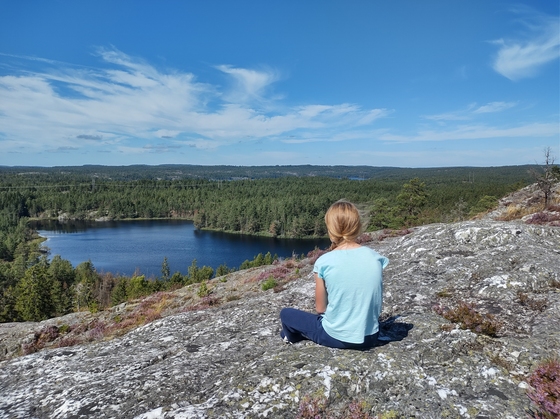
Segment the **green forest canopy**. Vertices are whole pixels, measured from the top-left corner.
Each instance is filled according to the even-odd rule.
[[[536,166],[518,166],[483,168],[470,167],[415,169],[357,166],[263,166],[253,167],[219,166],[164,165],[160,166],[144,166],[16,167],[0,167],[0,321],[39,320],[86,307],[95,310],[159,290],[205,280],[215,275],[212,267],[198,267],[195,260],[188,273],[164,274],[161,281],[148,281],[142,275],[129,278],[98,275],[91,263],[85,262],[76,267],[57,256],[50,261],[41,253],[36,233],[29,228],[28,219],[64,217],[78,219],[184,218],[193,220],[197,227],[239,233],[290,237],[325,236],[326,230],[323,219],[326,210],[335,200],[346,199],[354,202],[360,207],[368,230],[388,228],[395,229],[428,223],[460,220],[493,207],[499,198],[534,181],[528,171]],[[220,274],[228,273],[229,267],[218,267]]]

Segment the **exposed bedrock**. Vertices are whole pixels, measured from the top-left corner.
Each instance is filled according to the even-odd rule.
[[[312,311],[314,286],[309,263],[299,269],[300,278],[288,283],[283,291],[245,290],[239,298],[216,307],[169,315],[111,340],[41,351],[0,362],[0,418],[192,418],[295,417],[303,396],[326,397],[332,412],[342,409],[353,400],[365,401],[373,416],[391,412],[404,418],[524,418],[531,407],[525,377],[542,361],[560,353],[560,228],[482,220],[449,224],[437,224],[415,228],[411,234],[368,243],[391,260],[385,272],[384,306],[381,336],[385,344],[365,352],[324,348],[308,342],[285,346],[279,338],[279,312],[285,305]],[[476,333],[466,328],[465,323],[448,321],[443,315],[459,307],[467,307],[487,322]],[[214,287],[244,283],[250,271],[238,274],[224,283],[214,279]]]

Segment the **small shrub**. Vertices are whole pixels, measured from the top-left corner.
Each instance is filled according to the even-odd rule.
[[[367,404],[364,402],[352,401],[347,407],[344,412],[342,417],[345,419],[375,419],[368,412]]]
[[[235,301],[240,299],[240,296],[235,294],[231,295],[229,295],[226,297],[226,301],[230,302],[231,301]]]
[[[70,328],[70,326],[68,324],[64,324],[60,326],[58,331],[59,331],[60,334],[65,334],[69,332]]]
[[[326,413],[327,400],[322,397],[315,397],[305,396],[300,402],[296,419],[322,419],[324,414]]]
[[[560,220],[560,215],[554,214],[555,213],[543,212],[539,212],[532,215],[531,218],[526,221],[527,224],[535,224],[540,225]]]
[[[264,271],[255,278],[258,281],[260,281],[271,278],[271,277],[279,281],[286,279],[292,272],[293,265],[290,269],[289,267],[282,265],[277,265],[273,267]]]
[[[63,348],[61,347],[65,347],[74,346],[82,342],[75,336],[65,336],[57,342],[56,347]]]
[[[206,297],[212,292],[208,289],[206,281],[201,282],[201,283],[197,292],[197,295],[202,298],[202,297]]]
[[[335,413],[333,409],[328,409],[328,400],[324,397],[315,397],[305,396],[300,402],[296,419],[375,419],[379,418],[388,419],[397,419],[398,417],[394,411],[392,411],[380,416],[370,416],[367,404],[364,402],[355,400],[351,402],[340,411]]]
[[[221,301],[220,298],[212,296],[208,296],[201,298],[201,299],[198,304],[193,305],[186,308],[185,311],[189,312],[190,311],[194,311],[203,310],[212,307],[220,305]]]
[[[34,334],[32,342],[22,344],[21,349],[23,354],[26,355],[37,352],[45,347],[48,343],[52,342],[58,338],[60,334],[59,332],[59,328],[55,326],[45,326],[44,328]]]
[[[433,308],[435,312],[453,323],[457,323],[464,329],[468,329],[475,333],[495,337],[502,325],[491,314],[482,314],[475,310],[474,305],[464,302],[459,302],[456,308],[452,309],[443,307],[438,305]]]
[[[279,284],[278,283],[272,276],[265,281],[261,284],[261,289],[264,291],[266,291],[275,287]]]
[[[360,244],[364,244],[369,243],[373,241],[372,235],[367,233],[364,233],[362,234],[356,238],[356,243]]]
[[[491,356],[491,360],[494,364],[499,366],[503,368],[508,371],[512,370],[515,366],[515,364],[511,362],[497,354],[492,357]]]
[[[95,321],[90,324],[90,329],[88,332],[86,340],[90,341],[101,340],[105,335],[108,329],[106,324],[100,321]]]
[[[445,289],[436,293],[436,296],[440,298],[450,298],[452,295],[450,291],[446,289]]]
[[[328,252],[328,250],[324,249],[315,248],[315,249],[309,252],[308,251],[307,258],[309,259],[309,263],[310,265],[314,265],[317,259],[324,254]]]
[[[288,259],[284,261],[284,264],[285,268],[290,269],[294,268],[296,265],[294,260],[292,259]]]
[[[532,388],[528,391],[528,396],[532,402],[536,405],[536,410],[534,417],[541,419],[551,419],[560,417],[560,362],[557,360],[548,360],[538,366],[535,370],[529,377],[527,381]]]
[[[275,293],[278,293],[284,291],[285,289],[284,285],[280,284],[278,285],[273,288],[273,292]]]
[[[523,306],[529,307],[530,309],[541,312],[547,307],[548,301],[545,299],[541,299],[539,300],[531,298],[528,294],[518,291],[517,296],[520,303]]]

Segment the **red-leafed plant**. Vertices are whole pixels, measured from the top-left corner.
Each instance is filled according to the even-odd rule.
[[[528,396],[537,408],[536,412],[532,412],[534,418],[543,419],[551,419],[560,417],[560,362],[557,360],[548,360],[538,366],[529,377],[527,381],[531,388],[528,392]]]

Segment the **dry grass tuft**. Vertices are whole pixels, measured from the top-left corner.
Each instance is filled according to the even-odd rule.
[[[538,205],[527,206],[517,205],[511,205],[507,207],[505,212],[501,216],[497,217],[497,220],[502,221],[510,221],[520,219],[525,216],[544,210],[544,205],[540,204]]]

